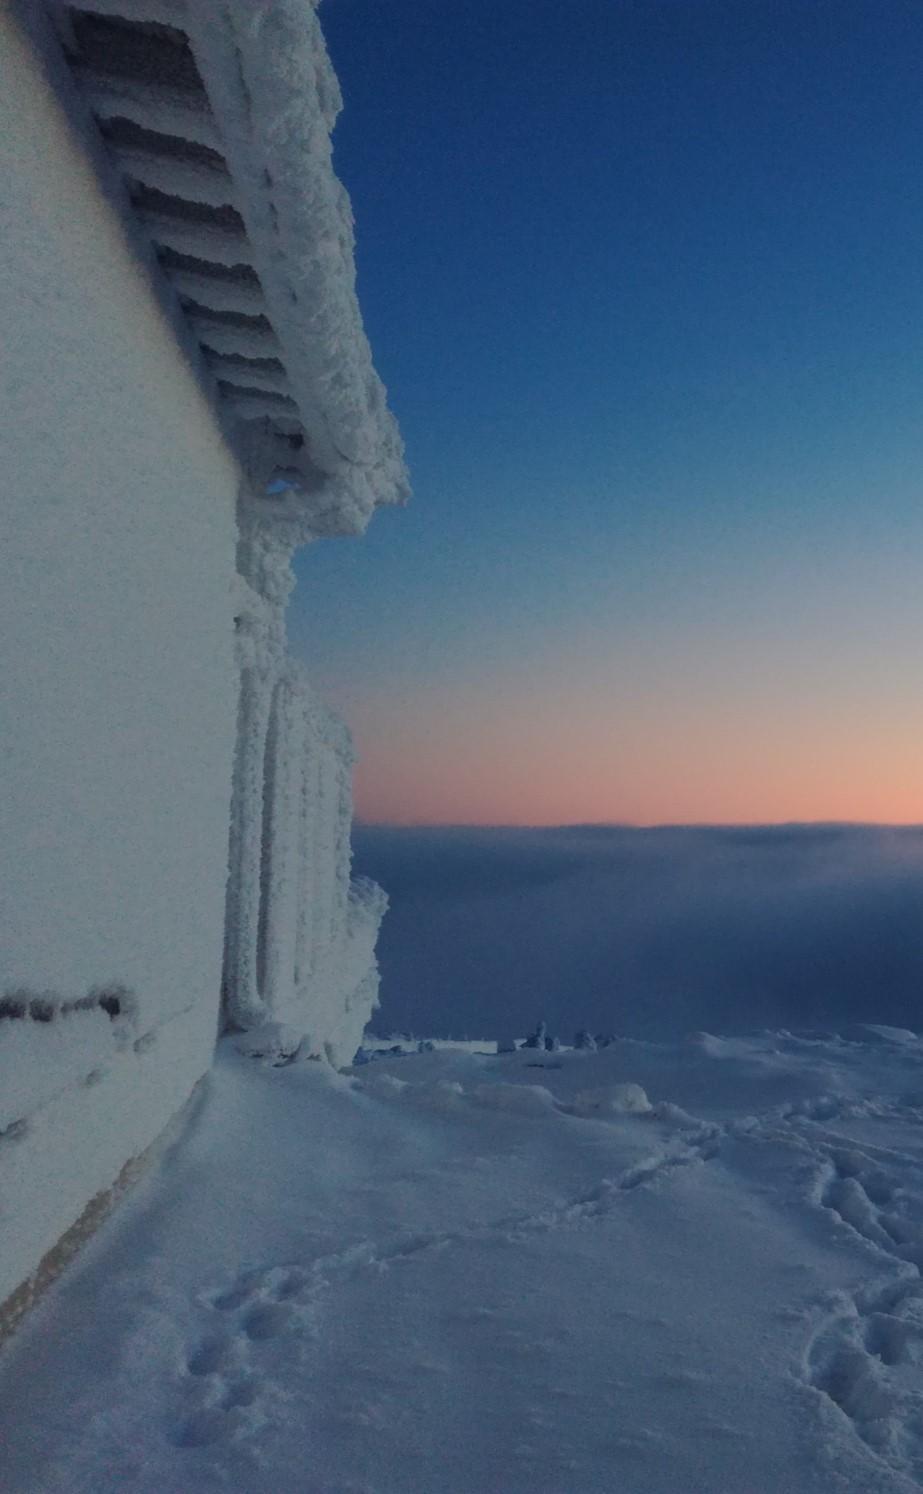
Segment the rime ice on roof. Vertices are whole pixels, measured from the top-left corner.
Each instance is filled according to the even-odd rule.
[[[320,534],[361,532],[377,505],[402,501],[408,489],[400,437],[372,362],[355,292],[352,216],[348,196],[332,170],[330,133],[342,101],[310,0],[194,0],[82,0],[81,5],[54,7],[71,70],[108,146],[133,207],[197,342],[237,449],[254,487],[295,543]]]

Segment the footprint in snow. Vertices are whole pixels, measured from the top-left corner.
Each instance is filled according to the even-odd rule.
[[[814,1334],[805,1358],[806,1379],[849,1419],[860,1438],[890,1466],[918,1481],[923,1481],[923,1425],[919,1413],[919,1377],[923,1356],[923,1281],[919,1269],[923,1259],[923,1206],[916,1177],[916,1160],[869,1146],[827,1146],[826,1174],[817,1198],[821,1205],[898,1267],[902,1274],[884,1283],[875,1283],[843,1300]]]
[[[278,1266],[241,1272],[236,1279],[206,1300],[216,1319],[216,1329],[190,1348],[185,1366],[187,1414],[173,1437],[180,1447],[197,1447],[246,1434],[257,1419],[264,1386],[260,1370],[263,1344],[299,1329],[311,1331],[311,1309],[333,1275],[365,1269],[386,1269],[430,1251],[448,1248],[456,1238],[509,1238],[585,1219],[603,1218],[614,1208],[619,1195],[648,1184],[662,1174],[690,1163],[712,1160],[718,1150],[720,1132],[718,1127],[703,1127],[688,1133],[684,1143],[629,1169],[619,1180],[605,1179],[589,1193],[559,1207],[535,1215],[499,1221],[468,1233],[408,1235],[381,1246],[365,1240],[315,1264],[311,1272],[299,1266]],[[531,1355],[548,1353],[545,1343],[518,1345],[518,1352]],[[190,1401],[196,1408],[188,1415]]]
[[[249,1311],[243,1321],[243,1329],[250,1340],[261,1340],[273,1338],[284,1332],[293,1325],[295,1311],[290,1303],[263,1303]]]
[[[254,1424],[265,1385],[259,1369],[261,1344],[295,1330],[303,1321],[303,1303],[311,1281],[306,1273],[298,1267],[271,1267],[265,1270],[244,1272],[226,1288],[211,1297],[207,1303],[216,1316],[216,1329],[193,1345],[187,1357],[184,1396],[187,1412],[173,1433],[173,1439],[179,1447],[196,1448],[244,1435]]]

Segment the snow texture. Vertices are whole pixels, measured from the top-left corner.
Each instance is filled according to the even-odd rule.
[[[645,1113],[651,1110],[651,1104],[643,1088],[636,1083],[623,1083],[595,1089],[579,1090],[573,1101],[575,1113],[586,1115],[604,1115],[608,1113]]]
[[[923,1045],[918,1037],[871,1028],[824,1036],[778,1031],[705,1042],[616,1040],[603,1051],[480,1053],[460,1047],[382,1058],[348,1076],[298,1056],[278,1067],[277,1032],[258,1063],[225,1044],[192,1123],[0,1356],[0,1416],[5,1494],[174,1494],[217,1489],[315,1494],[487,1494],[687,1494],[911,1494],[923,1485],[921,1374],[923,1363]],[[588,1113],[581,1096],[631,1092],[651,1096],[649,1109],[604,1105]]]

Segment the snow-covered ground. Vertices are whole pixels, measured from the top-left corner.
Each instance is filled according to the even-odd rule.
[[[694,1037],[671,1044],[622,1040],[599,1052],[489,1054],[452,1049],[379,1059],[342,1076],[319,1062],[268,1063],[241,1056],[227,1041],[192,1111],[148,1176],[3,1351],[0,1369],[4,1491],[181,1494],[210,1489],[328,1494],[540,1491],[544,1494],[811,1494],[911,1490],[923,1487],[923,1041],[899,1030],[866,1027],[833,1034],[766,1033],[749,1038]]]

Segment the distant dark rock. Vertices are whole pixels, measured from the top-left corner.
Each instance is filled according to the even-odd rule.
[[[544,1050],[546,1041],[546,1034],[547,1030],[545,1021],[540,1021],[533,1033],[532,1032],[526,1039],[523,1046],[529,1049],[540,1049]]]

